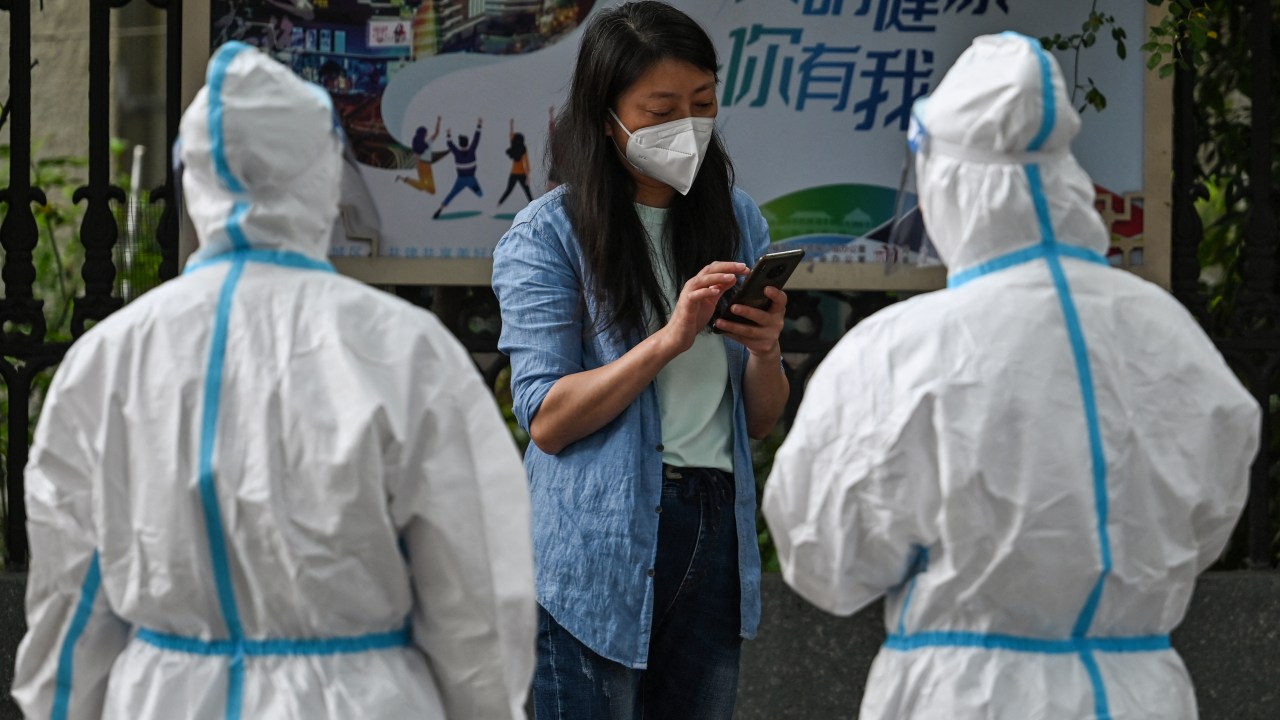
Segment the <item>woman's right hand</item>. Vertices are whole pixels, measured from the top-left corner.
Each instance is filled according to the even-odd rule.
[[[741,262],[712,262],[684,284],[671,315],[663,330],[667,335],[677,355],[692,347],[697,334],[705,329],[721,296],[736,284],[738,277],[748,272],[747,266]]]

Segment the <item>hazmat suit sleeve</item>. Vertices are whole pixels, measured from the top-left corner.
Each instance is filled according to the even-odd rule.
[[[778,452],[764,494],[763,511],[776,544],[784,579],[797,593],[824,610],[839,615],[852,614],[906,580],[910,568],[936,537],[931,522],[940,504],[934,436],[928,391],[917,389],[919,397],[911,402],[891,402],[893,388],[863,378],[892,378],[887,360],[860,325],[842,341],[811,377],[794,424]]]
[[[1229,541],[1247,501],[1251,468],[1259,448],[1261,429],[1261,409],[1257,402],[1242,386],[1206,338],[1203,342],[1206,353],[1211,354],[1217,362],[1203,362],[1206,376],[1198,384],[1202,387],[1217,385],[1220,389],[1214,393],[1202,393],[1208,401],[1190,412],[1203,415],[1201,427],[1212,428],[1214,437],[1208,442],[1200,443],[1201,452],[1184,454],[1175,461],[1196,472],[1194,476],[1204,479],[1197,488],[1201,496],[1191,509],[1190,519],[1198,547],[1196,572],[1203,572],[1218,560]],[[1193,326],[1188,333],[1200,333],[1199,328]]]
[[[535,611],[529,498],[525,473],[509,431],[468,356],[452,338],[436,343],[441,365],[423,370],[430,385],[414,398],[416,424],[409,436],[416,445],[406,449],[406,464],[392,499],[394,514],[410,565],[416,595],[412,623],[414,640],[424,653],[443,698],[448,718],[524,718],[524,704],[534,665]]]
[[[114,615],[102,590],[96,539],[94,504],[94,473],[101,466],[91,437],[101,426],[76,402],[82,398],[61,392],[77,365],[69,359],[55,379],[42,411],[25,476],[25,492],[32,562],[27,586],[26,607],[29,629],[18,651],[12,694],[26,717],[97,718],[101,716],[109,671],[129,639],[129,626]]]

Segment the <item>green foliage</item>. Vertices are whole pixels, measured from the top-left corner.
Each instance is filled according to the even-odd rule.
[[[49,339],[53,341],[71,340],[70,328],[72,300],[84,288],[79,271],[83,258],[83,249],[78,240],[78,223],[82,214],[70,200],[75,188],[83,183],[88,161],[80,158],[48,158],[33,162],[29,169],[32,184],[44,190],[48,203],[33,209],[39,235],[32,255],[36,273],[33,295],[44,302],[43,310]],[[29,428],[34,428],[53,374],[52,369],[38,374],[32,385],[28,408]],[[9,437],[9,388],[0,383],[0,453],[7,453]],[[0,187],[8,187],[12,171],[10,149],[7,145],[0,145]],[[5,219],[9,208],[0,204],[0,224]],[[4,262],[4,250],[0,247],[0,262]],[[6,524],[8,507],[3,507]],[[0,494],[7,502],[7,494]],[[31,441],[30,431],[27,440]]]
[[[48,203],[32,209],[40,236],[32,256],[38,276],[32,293],[43,302],[50,341],[70,340],[71,300],[83,287],[79,272],[84,250],[79,243],[79,224],[83,211],[72,203],[74,189],[84,183],[88,160],[72,157],[56,157],[33,161],[30,170],[32,185],[45,191]],[[9,146],[0,146],[0,186],[8,186],[11,172]],[[8,213],[7,205],[0,209],[0,220]]]
[[[71,311],[74,297],[84,289],[79,270],[83,260],[83,248],[79,242],[79,223],[84,211],[71,202],[75,188],[84,183],[88,164],[84,158],[62,158],[37,159],[30,167],[31,183],[45,192],[48,203],[33,209],[39,235],[32,259],[37,273],[32,293],[44,303],[43,310],[47,326],[47,336],[50,341],[71,341]],[[33,427],[52,373],[43,373],[33,387],[30,408]],[[8,187],[12,170],[8,146],[0,146],[0,186]],[[8,417],[8,390],[0,385],[0,415]],[[0,451],[7,447],[8,421],[0,425]],[[6,205],[0,208],[0,223],[9,210]],[[4,252],[0,247],[0,260]]]
[[[1212,324],[1220,328],[1234,312],[1242,283],[1243,240],[1249,216],[1249,176],[1254,150],[1251,123],[1253,84],[1250,47],[1246,39],[1252,23],[1259,21],[1228,0],[1168,0],[1170,14],[1151,30],[1150,41],[1143,48],[1151,54],[1147,65],[1167,77],[1177,67],[1194,68],[1196,167],[1195,181],[1206,193],[1196,204],[1205,230],[1199,253]],[[1280,66],[1280,2],[1272,2],[1269,23],[1272,33],[1272,84],[1275,88],[1275,68]],[[1273,155],[1272,178],[1273,197],[1280,175],[1280,135],[1274,132],[1270,140]],[[1271,128],[1280,128],[1280,104],[1272,103]]]
[[[1255,83],[1249,34],[1255,27],[1268,27],[1271,34],[1270,83],[1274,92],[1280,61],[1280,0],[1270,2],[1270,18],[1258,18],[1241,3],[1224,0],[1148,0],[1151,4],[1167,6],[1169,13],[1154,27],[1142,49],[1149,54],[1146,66],[1166,78],[1180,68],[1194,71],[1195,182],[1204,192],[1195,204],[1205,232],[1198,251],[1201,269],[1201,289],[1207,301],[1208,323],[1215,337],[1229,337],[1236,331],[1235,318],[1244,283],[1243,268],[1248,259],[1245,240],[1251,211],[1250,183],[1270,181],[1271,206],[1275,209],[1280,192],[1280,104],[1272,102],[1270,123],[1272,160],[1270,178],[1250,178],[1256,145],[1251,126]],[[1241,523],[1220,565],[1231,569],[1245,563],[1247,523]],[[1280,456],[1280,425],[1274,425],[1275,431],[1262,441],[1270,445],[1273,458]],[[1273,528],[1280,528],[1280,498],[1273,492],[1269,508]],[[1280,462],[1268,468],[1273,487],[1280,483]],[[1280,396],[1271,396],[1268,409],[1274,418],[1280,411]],[[1273,561],[1280,560],[1280,534],[1272,541]]]
[[[757,514],[756,518],[757,536],[761,557],[763,572],[781,572],[776,547],[762,513],[763,495],[766,481],[770,474],[776,453],[785,438],[786,432],[779,424],[766,438],[752,443],[752,457],[757,489]]]
[[[521,453],[525,452],[530,441],[529,435],[519,425],[512,410],[513,400],[510,382],[511,370],[509,366],[501,371],[496,379],[494,390],[495,398],[508,427]]]
[[[1157,25],[1151,28],[1148,41],[1141,46],[1141,50],[1148,53],[1147,68],[1158,72],[1160,78],[1165,78],[1172,74],[1176,64],[1187,68],[1192,60],[1198,65],[1209,59],[1206,54],[1220,50],[1223,41],[1221,24],[1233,4],[1222,0],[1167,0],[1169,14]],[[1166,4],[1166,0],[1148,0],[1148,4],[1159,6]]]
[[[1204,237],[1198,250],[1198,257],[1201,270],[1201,286],[1208,300],[1208,311],[1214,317],[1226,315],[1234,305],[1242,280],[1240,263],[1243,238],[1243,225],[1246,219],[1247,207],[1241,199],[1229,200],[1225,182],[1217,178],[1210,178],[1206,185],[1207,195],[1196,202],[1196,208],[1204,228]]]
[[[48,203],[33,208],[38,231],[37,244],[32,254],[36,275],[32,290],[35,297],[42,301],[47,328],[46,340],[50,342],[72,342],[71,322],[75,298],[84,293],[84,284],[80,273],[84,258],[84,248],[80,241],[80,232],[85,212],[85,203],[75,204],[72,199],[76,189],[87,184],[88,160],[83,157],[40,157],[39,146],[33,148],[34,159],[29,169],[32,186],[44,191]],[[128,301],[158,283],[160,255],[155,233],[162,207],[149,205],[144,198],[131,219],[125,207],[113,207],[121,232],[116,254],[118,294]],[[55,370],[51,368],[37,375],[32,384],[28,408],[29,426],[29,443]],[[9,389],[0,382],[0,453],[7,452],[9,433]],[[8,187],[12,171],[10,146],[0,144],[0,187]],[[114,140],[111,148],[118,161],[127,149],[122,141]],[[0,223],[9,210],[7,205],[0,205]],[[117,184],[129,187],[126,175],[117,179]],[[128,262],[123,262],[126,247],[129,251]],[[0,263],[5,252],[0,247]]]
[[[1075,105],[1079,92],[1084,91],[1084,99],[1077,109],[1082,112],[1091,107],[1100,112],[1105,109],[1107,102],[1105,95],[1096,84],[1092,77],[1086,78],[1085,84],[1079,81],[1079,62],[1082,51],[1095,45],[1100,35],[1104,34],[1109,35],[1115,46],[1118,57],[1123,60],[1127,57],[1126,32],[1116,21],[1114,16],[1102,13],[1097,10],[1097,0],[1093,1],[1088,17],[1082,24],[1080,31],[1069,35],[1058,33],[1040,38],[1041,45],[1047,50],[1070,51],[1074,54],[1071,101]]]

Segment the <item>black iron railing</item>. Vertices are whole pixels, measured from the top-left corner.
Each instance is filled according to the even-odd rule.
[[[1280,523],[1272,512],[1280,466],[1276,409],[1270,401],[1280,390],[1280,276],[1276,261],[1276,183],[1272,176],[1274,127],[1271,105],[1271,23],[1253,21],[1248,39],[1254,59],[1252,106],[1254,149],[1244,288],[1233,313],[1225,322],[1211,321],[1199,284],[1200,268],[1196,253],[1204,233],[1193,202],[1203,191],[1196,179],[1195,68],[1187,64],[1176,71],[1174,121],[1173,292],[1207,327],[1220,348],[1265,409],[1265,443],[1254,466],[1249,509],[1242,525],[1242,563],[1252,567],[1274,567]],[[0,300],[0,375],[8,395],[8,438],[4,462],[8,505],[5,558],[9,568],[22,568],[27,560],[23,472],[27,459],[32,386],[39,374],[61,361],[70,343],[50,339],[41,301],[32,291],[37,279],[33,257],[40,235],[32,208],[46,204],[45,194],[22,169],[31,166],[32,141],[31,0],[0,0],[0,11],[10,14],[10,96],[6,109],[11,145],[11,178],[0,197],[6,211],[0,233],[4,254],[4,296]],[[131,0],[94,0],[90,4],[88,88],[89,98],[90,157],[88,185],[78,189],[74,199],[85,206],[80,235],[84,248],[84,293],[74,300],[72,338],[122,305],[115,291],[117,273],[112,254],[120,231],[111,204],[124,201],[124,192],[110,183],[110,15]],[[793,293],[782,346],[793,367],[793,387],[800,390],[843,330],[894,300],[884,293],[811,293]],[[162,253],[160,278],[172,278],[178,270],[178,223],[171,155],[181,112],[182,0],[145,0],[166,13],[165,110],[168,160],[165,183],[150,193],[151,201],[164,203],[156,236]],[[507,364],[496,350],[498,311],[489,288],[441,288],[431,292],[413,291],[420,303],[430,305],[472,353],[491,386]],[[1269,18],[1269,0],[1246,0],[1253,17]],[[801,393],[794,391],[788,417],[793,415]],[[839,318],[837,333],[825,327],[833,316]]]
[[[1184,53],[1174,73],[1172,239],[1172,290],[1176,297],[1198,318],[1235,371],[1263,408],[1262,444],[1252,468],[1248,508],[1231,549],[1229,563],[1254,568],[1272,568],[1280,551],[1280,513],[1273,509],[1280,480],[1280,410],[1272,400],[1280,393],[1280,272],[1276,262],[1277,242],[1276,205],[1280,191],[1273,173],[1274,163],[1273,65],[1273,32],[1271,0],[1247,0],[1232,11],[1243,14],[1236,28],[1247,28],[1241,41],[1250,43],[1250,128],[1251,140],[1247,202],[1249,214],[1241,260],[1242,287],[1228,314],[1211,312],[1200,283],[1201,270],[1198,253],[1205,232],[1194,203],[1209,196],[1199,168],[1201,148],[1209,139],[1197,130],[1197,73],[1192,52]],[[1194,387],[1175,390],[1194,393]]]
[[[8,436],[4,462],[6,485],[5,563],[10,570],[24,568],[28,557],[23,471],[27,461],[33,387],[39,374],[60,362],[71,343],[51,339],[43,311],[44,301],[33,292],[37,279],[33,254],[41,237],[33,209],[48,203],[44,189],[32,186],[28,170],[32,165],[32,117],[31,0],[0,0],[0,10],[10,14],[10,95],[6,108],[10,139],[10,184],[0,194],[6,213],[0,228],[0,244],[4,249],[4,297],[0,301],[0,373],[8,399]],[[85,251],[81,272],[85,291],[72,301],[71,334],[73,339],[123,305],[115,290],[117,270],[112,257],[120,233],[113,206],[125,203],[125,191],[110,182],[111,15],[131,0],[95,0],[89,4],[88,122],[89,132],[88,184],[74,191],[73,201],[85,207],[78,235]],[[169,146],[176,136],[181,107],[181,0],[148,0],[153,6],[168,10],[166,112]],[[162,280],[176,275],[178,225],[172,202],[172,165],[170,161],[166,184],[150,193],[151,202],[164,202],[164,211],[156,235],[164,259],[159,270]]]

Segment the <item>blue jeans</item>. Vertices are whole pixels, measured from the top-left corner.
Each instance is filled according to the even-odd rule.
[[[733,504],[734,486],[731,474],[709,469],[671,469],[663,483],[657,557],[655,564],[653,619],[647,670],[633,669],[600,656],[582,644],[540,607],[533,694],[536,720],[731,720],[737,689],[741,643],[737,544]]]
[[[448,195],[443,200],[442,207],[446,206],[460,193],[465,189],[471,189],[478,196],[482,197],[483,193],[478,181],[474,175],[460,175],[456,178],[455,183]]]

